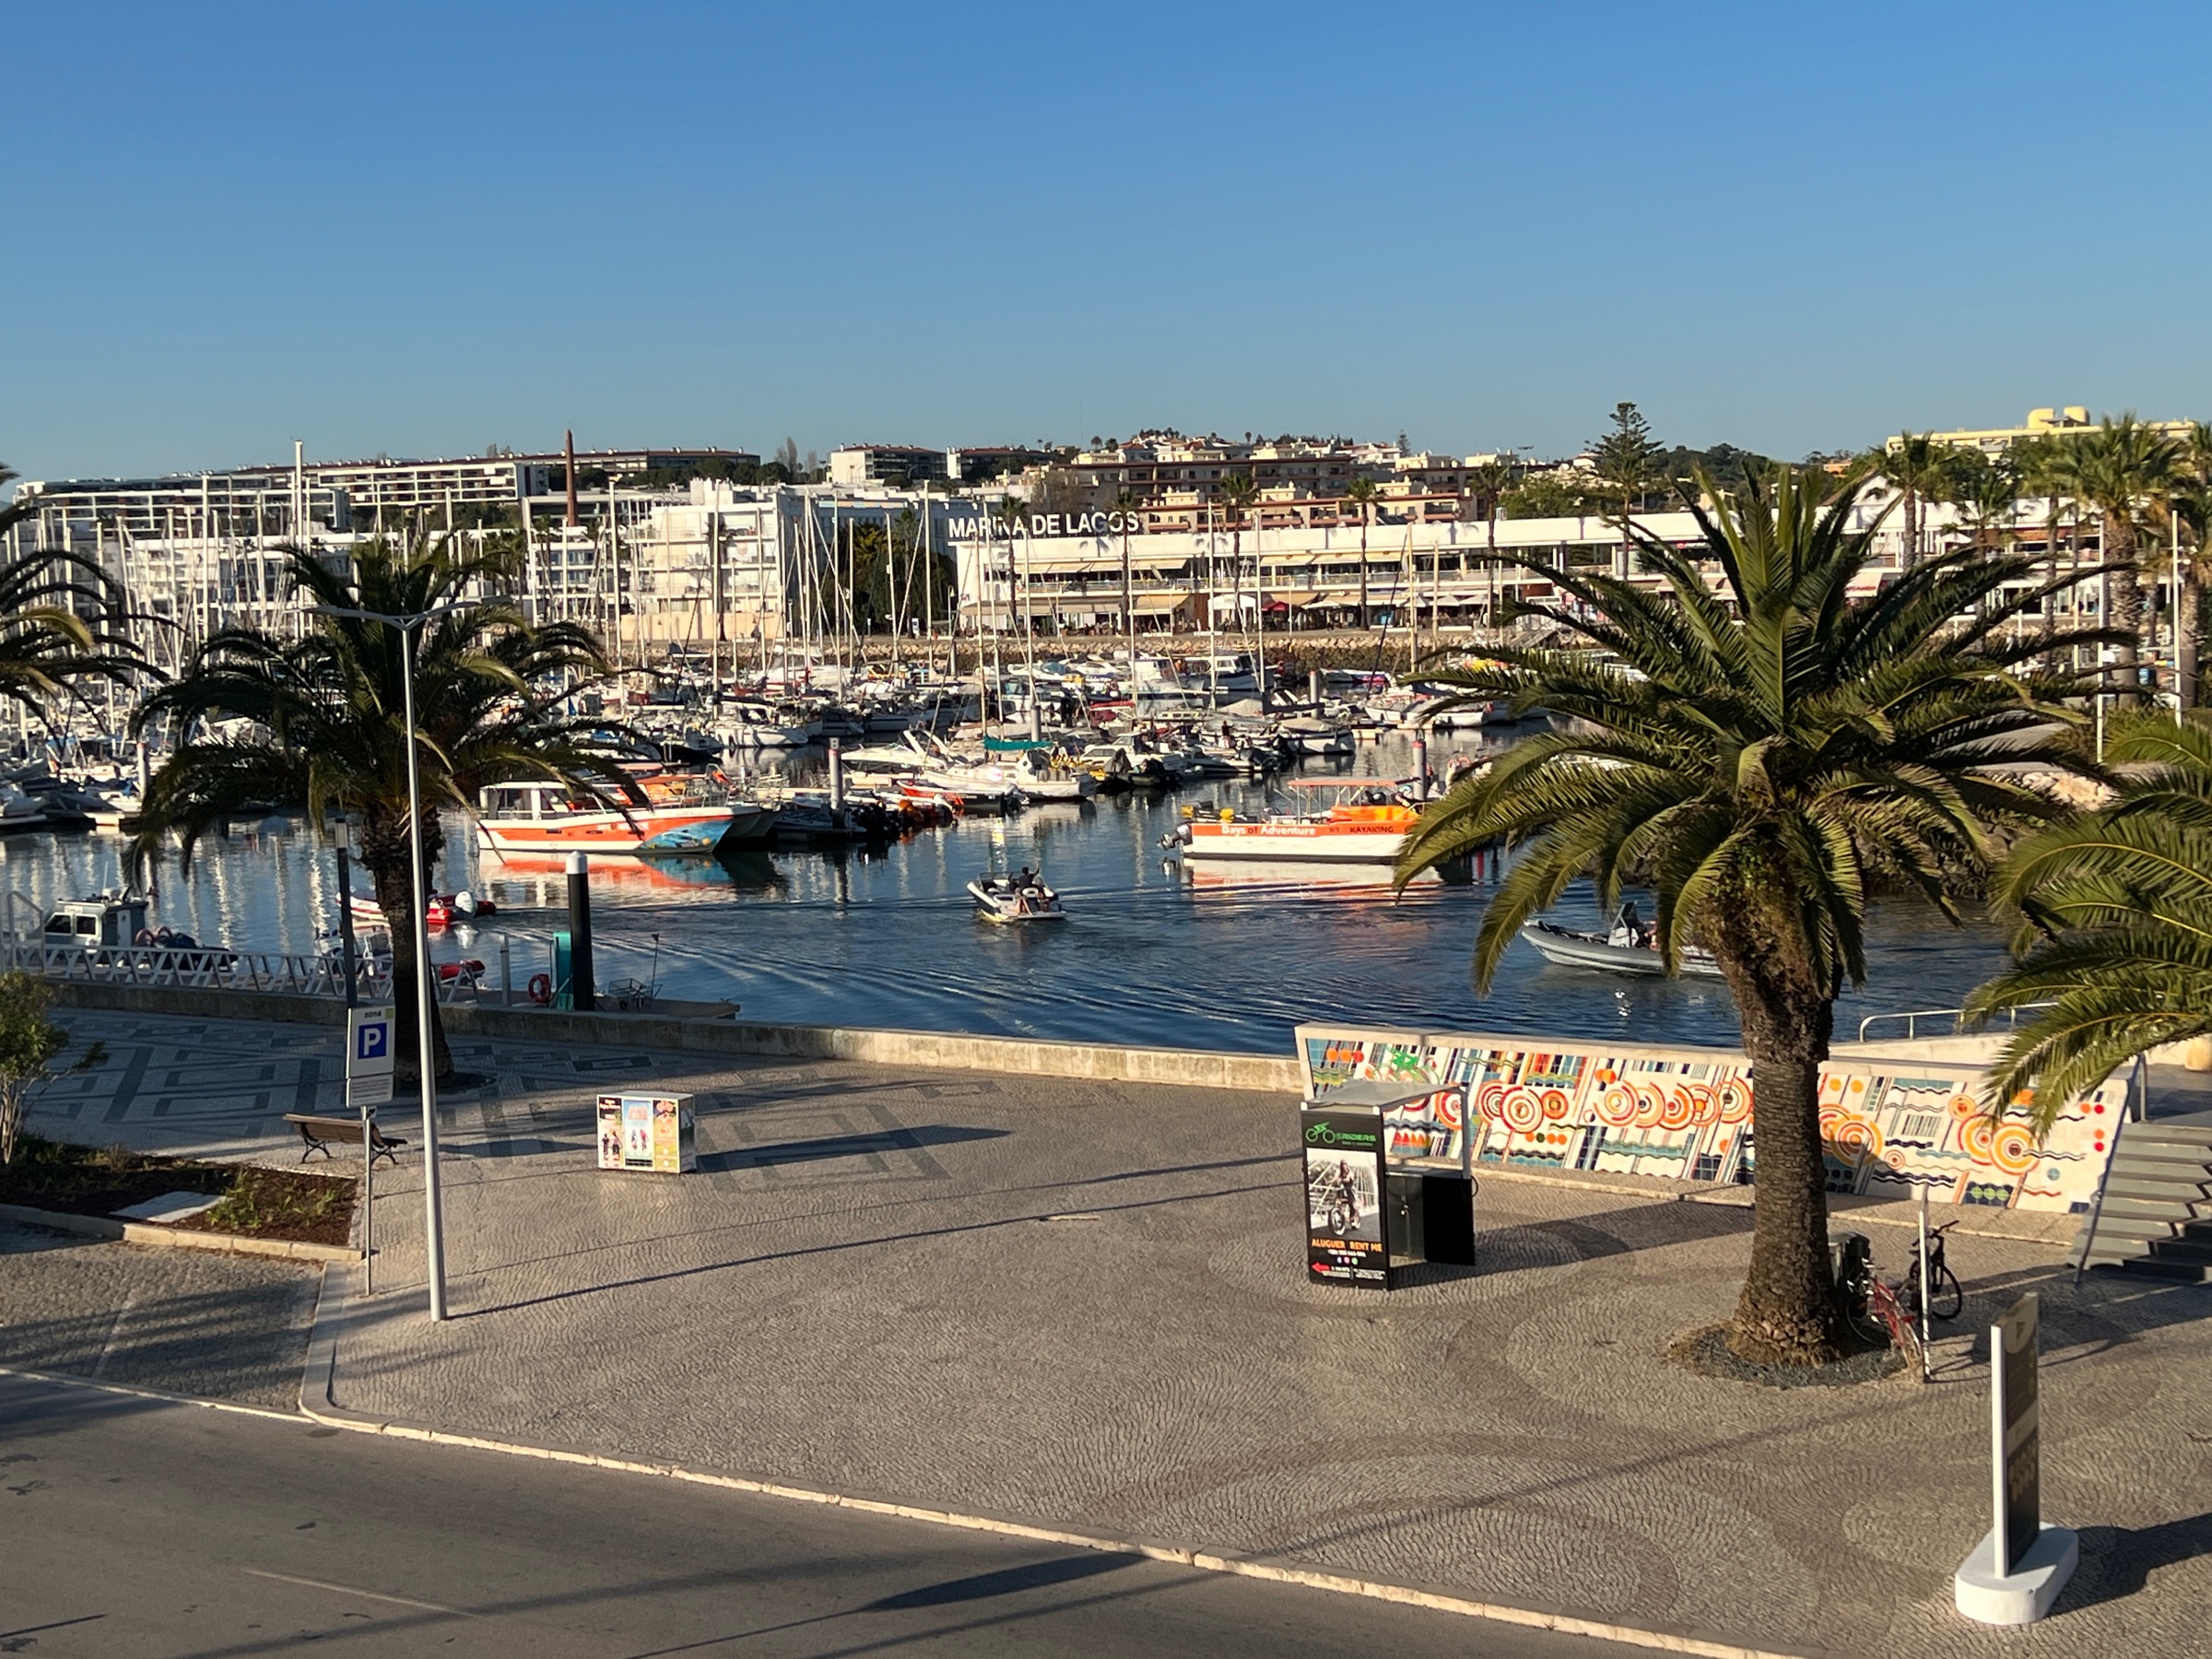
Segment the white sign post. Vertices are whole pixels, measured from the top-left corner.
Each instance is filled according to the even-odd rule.
[[[2024,1295],[1989,1328],[1992,1382],[1993,1527],[1954,1575],[1955,1604],[1961,1614],[1984,1623],[2012,1626],[2034,1622],[2046,1615],[2077,1564],[2078,1544],[2075,1532],[2042,1521],[2040,1511],[2040,1378],[2038,1361],[2040,1299],[2032,1292]]]
[[[347,1100],[359,1113],[364,1158],[364,1173],[362,1189],[364,1295],[373,1291],[373,1162],[374,1107],[394,1099],[394,1010],[390,1006],[352,1008],[348,1012],[347,1063]]]

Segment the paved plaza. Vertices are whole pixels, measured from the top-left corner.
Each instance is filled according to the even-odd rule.
[[[1954,1243],[1973,1330],[2024,1288],[2044,1295],[2046,1514],[2084,1529],[2084,1567],[2053,1619],[2023,1632],[1970,1628],[1950,1610],[1950,1573],[1986,1524],[1986,1371],[1973,1338],[1946,1342],[1938,1382],[1782,1391],[1689,1375],[1662,1357],[1676,1334],[1725,1317],[1748,1251],[1747,1211],[1647,1193],[1484,1178],[1476,1268],[1429,1268],[1391,1296],[1306,1286],[1289,1100],[1218,1091],[462,1040],[458,1064],[493,1080],[444,1104],[451,1323],[425,1320],[418,1161],[379,1181],[377,1294],[361,1294],[359,1269],[331,1269],[324,1318],[337,1321],[334,1403],[351,1413],[1332,1568],[1469,1595],[1802,1652],[2053,1654],[2212,1653],[2200,1611],[2212,1594],[2212,1288],[2096,1276],[2077,1291],[2053,1241],[1978,1237]],[[68,1011],[62,1017],[116,1053],[32,1126],[154,1148],[253,1147],[287,1159],[280,1112],[337,1100],[335,1032]],[[701,1172],[683,1178],[596,1172],[591,1099],[607,1087],[648,1084],[697,1096]],[[1902,1269],[1903,1231],[1871,1229],[1884,1271]]]

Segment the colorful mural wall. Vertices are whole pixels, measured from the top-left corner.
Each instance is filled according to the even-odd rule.
[[[1739,1052],[1599,1043],[1543,1043],[1531,1039],[1309,1025],[1296,1030],[1312,1097],[1351,1078],[1466,1083],[1470,1105],[1464,1125],[1443,1101],[1407,1114],[1405,1135],[1424,1137],[1420,1151],[1456,1159],[1471,1135],[1477,1162],[1655,1175],[1701,1182],[1748,1182],[1754,1164],[1751,1066]],[[1907,1198],[1924,1186],[1932,1201],[2040,1210],[2086,1211],[2102,1177],[2114,1125],[2127,1106],[2124,1076],[2071,1104],[2040,1144],[2016,1102],[2000,1119],[1988,1116],[1979,1103],[1981,1067],[1954,1063],[1853,1055],[1830,1061],[1822,1073],[1820,1117],[1830,1191]]]

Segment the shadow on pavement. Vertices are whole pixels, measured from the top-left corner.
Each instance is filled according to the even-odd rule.
[[[1083,1553],[924,1586],[871,1602],[859,1611],[885,1611],[928,1607],[982,1599],[1055,1585],[1123,1570],[1136,1564],[1144,1558],[1087,1550]]]
[[[805,1140],[766,1144],[700,1154],[697,1162],[700,1171],[711,1172],[839,1159],[1006,1137],[1012,1131],[950,1125],[919,1125]]]
[[[2145,1588],[2150,1572],[2212,1554],[2212,1512],[2138,1528],[2094,1526],[2078,1529],[2083,1570],[2062,1594],[2055,1611],[2061,1613],[2133,1595]]]

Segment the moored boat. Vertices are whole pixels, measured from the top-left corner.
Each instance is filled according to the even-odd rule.
[[[537,852],[634,853],[669,831],[720,824],[718,841],[733,834],[744,841],[755,830],[764,834],[773,817],[771,808],[745,802],[649,802],[626,810],[572,798],[568,789],[557,784],[525,783],[496,786],[483,791],[477,826],[487,848],[495,852]]]
[[[1292,781],[1291,789],[1335,792],[1336,799],[1321,809],[1248,819],[1226,811],[1214,819],[1194,816],[1180,825],[1171,840],[1189,860],[1248,860],[1284,863],[1323,863],[1386,865],[1394,863],[1406,836],[1419,821],[1420,810],[1402,785],[1388,780]]]

